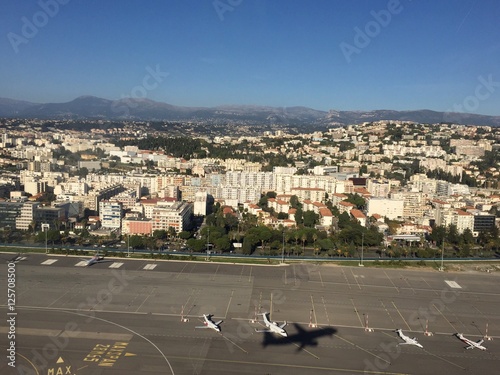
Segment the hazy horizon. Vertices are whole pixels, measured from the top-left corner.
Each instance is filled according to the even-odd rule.
[[[481,1],[467,0],[422,3],[408,0],[287,2],[281,1],[208,0],[203,2],[191,0],[142,2],[130,0],[119,4],[77,0],[42,0],[26,3],[6,3],[0,17],[0,30],[4,36],[0,48],[2,59],[0,97],[39,103],[62,103],[87,95],[113,100],[125,97],[145,98],[178,106],[209,107],[228,105],[250,105],[280,107],[302,106],[320,110],[424,110],[461,112],[499,116],[500,78],[499,66],[500,44],[497,39],[497,21],[500,17],[500,4],[492,0]]]

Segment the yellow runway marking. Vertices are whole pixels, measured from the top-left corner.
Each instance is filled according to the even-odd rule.
[[[37,375],[39,375],[39,373],[36,367],[28,358],[21,354],[17,352],[16,351],[16,355],[23,358],[24,359],[31,365],[36,372]]]

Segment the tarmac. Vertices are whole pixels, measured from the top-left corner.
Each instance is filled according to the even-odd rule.
[[[433,374],[441,373],[495,374],[500,366],[500,276],[495,273],[440,272],[424,269],[389,269],[365,267],[343,267],[327,264],[295,263],[276,266],[144,260],[116,258],[86,268],[78,257],[32,254],[15,265],[15,304],[8,300],[7,263],[0,266],[1,303],[0,347],[5,356],[0,361],[0,374],[68,375],[73,374],[335,374]],[[273,321],[287,323],[288,338],[254,331],[264,328],[261,315],[268,311]],[[466,345],[455,336],[457,332],[475,341],[483,338],[487,351],[465,349]],[[213,314],[213,321],[222,320],[220,333],[210,329],[195,329],[202,324],[202,314]],[[423,349],[410,345],[397,345],[403,342],[394,331],[399,328],[408,336],[417,338]],[[15,334],[15,368],[9,365],[10,332]]]

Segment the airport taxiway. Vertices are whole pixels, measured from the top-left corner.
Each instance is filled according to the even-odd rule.
[[[494,374],[500,365],[500,292],[497,286],[500,279],[494,274],[437,272],[428,270],[383,269],[294,263],[282,266],[272,266],[143,260],[119,258],[87,267],[80,266],[80,258],[34,254],[16,264],[16,370],[0,360],[0,373],[5,374],[256,374],[433,374],[444,372],[471,374]],[[255,328],[262,328],[260,312],[270,311],[272,321],[287,321],[288,338],[255,332]],[[469,350],[453,334],[458,332],[476,340],[488,335],[494,340],[483,342],[489,351]],[[222,335],[212,330],[196,330],[204,313],[214,314],[214,320],[222,320]],[[396,345],[401,341],[393,331],[400,327],[408,336],[417,338],[424,348]],[[0,324],[0,348],[7,353],[7,325]],[[8,289],[3,264],[0,276],[0,288]],[[7,317],[7,302],[1,302],[0,313]]]

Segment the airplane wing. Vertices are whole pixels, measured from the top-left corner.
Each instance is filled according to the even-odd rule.
[[[282,330],[287,324],[286,320],[285,322],[278,326],[281,328]]]
[[[207,326],[203,325],[205,326],[195,326],[195,328],[200,329],[206,329],[211,327]]]
[[[466,349],[473,349],[476,347],[473,345],[471,345],[465,348]]]
[[[271,333],[274,331],[270,330],[263,330],[255,329],[256,332],[263,333],[263,332],[267,333]]]
[[[222,320],[220,320],[218,321],[213,323],[218,326],[219,325],[224,321]]]
[[[485,341],[482,339],[476,342],[478,343],[476,344],[480,345]]]

